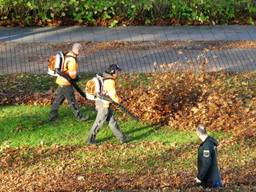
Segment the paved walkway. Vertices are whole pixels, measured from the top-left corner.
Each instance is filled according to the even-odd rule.
[[[231,26],[181,26],[159,27],[156,26],[152,27],[148,26],[126,27],[109,28],[99,27],[81,27],[77,26],[71,27],[63,27],[25,28],[21,28],[17,27],[13,28],[0,28],[0,41],[41,42],[57,42],[94,41],[98,42],[105,41],[111,41],[115,40],[120,41],[155,41],[177,40],[206,41],[238,40],[256,40],[256,26],[246,26],[235,25]]]
[[[251,71],[256,70],[256,49],[252,48],[233,48],[222,50],[210,50],[206,52],[197,47],[198,41],[213,41],[256,40],[256,26],[235,26],[186,26],[164,27],[120,27],[112,29],[100,27],[56,27],[34,28],[0,28],[0,74],[21,72],[46,73],[47,67],[47,58],[58,50],[66,50],[70,49],[70,45],[65,43],[66,47],[56,48],[56,43],[86,41],[95,42],[118,41],[142,41],[135,49],[121,47],[117,48],[99,49],[95,51],[89,52],[91,48],[84,47],[86,51],[79,56],[80,70],[84,72],[99,72],[108,65],[114,63],[119,63],[127,72],[143,72],[162,71],[185,70],[187,69],[198,70],[203,60],[207,60],[207,71],[214,71],[224,70],[235,71]],[[170,47],[161,46],[158,42],[167,41],[188,41],[188,46]]]

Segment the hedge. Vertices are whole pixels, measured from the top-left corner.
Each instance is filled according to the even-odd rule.
[[[229,24],[233,23],[246,24],[254,24],[256,17],[256,4],[254,0],[107,0],[109,1],[101,0],[22,0],[0,0],[0,25],[6,25],[10,24],[15,25],[24,25],[28,26],[35,25],[48,25],[49,23],[62,24],[70,24],[99,25],[107,25],[112,27],[123,24],[130,24],[134,25],[139,24],[144,24],[148,25],[161,24],[167,25],[174,24]]]

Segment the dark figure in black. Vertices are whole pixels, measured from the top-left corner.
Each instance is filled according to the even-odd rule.
[[[217,149],[218,143],[213,137],[209,136],[208,135],[205,128],[201,125],[199,125],[197,129],[197,134],[198,136],[202,141],[198,149],[198,165],[197,163],[198,169],[198,173],[196,178],[195,179],[198,184],[205,188],[217,188],[222,186],[221,180],[220,173],[217,162]]]

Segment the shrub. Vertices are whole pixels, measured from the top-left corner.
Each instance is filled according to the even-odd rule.
[[[69,1],[53,0],[44,1],[38,0],[0,0],[0,19],[2,26],[7,20],[8,23],[26,25],[46,25],[58,21],[57,23],[67,24],[68,20],[70,24],[78,23],[90,25],[100,25],[105,24],[114,26],[123,22],[127,23],[127,21],[132,24],[136,23],[145,24],[153,24],[163,19],[168,21],[172,20],[178,24],[191,24],[195,23],[204,24],[214,23],[219,24],[238,23],[246,23],[253,24],[256,17],[256,6],[254,0],[218,0],[214,1],[210,0],[139,0],[111,0],[107,1],[103,0],[67,0]]]

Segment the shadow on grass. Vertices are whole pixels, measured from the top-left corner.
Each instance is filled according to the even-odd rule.
[[[145,125],[147,126],[139,127],[135,128],[125,132],[122,132],[126,135],[127,135],[142,131],[144,131],[144,132],[140,134],[130,138],[129,142],[131,141],[140,140],[145,138],[149,136],[158,130],[161,127],[158,125]],[[98,139],[97,142],[104,142],[109,140],[115,137],[114,136],[113,134],[112,136],[106,137],[102,139]]]
[[[26,132],[31,132],[35,131],[39,129],[44,129],[50,127],[61,126],[59,125],[67,126],[69,122],[74,122],[79,123],[74,116],[70,108],[66,107],[65,108],[61,107],[59,111],[59,117],[56,121],[50,122],[48,119],[48,115],[50,111],[50,106],[47,108],[38,109],[34,110],[29,107],[34,108],[34,106],[26,106],[24,110],[18,107],[20,106],[10,106],[14,108],[11,108],[6,115],[2,117],[4,118],[0,118],[0,133],[1,131],[0,139],[0,143],[4,141],[13,137],[19,133]],[[81,123],[81,127],[85,123],[91,124],[95,118],[95,114],[92,108],[88,107],[83,107],[81,111],[84,114],[89,115],[89,120]]]
[[[49,121],[49,120],[48,116],[36,124],[37,126],[41,126],[55,124],[61,124],[65,125],[65,120],[67,120],[67,119],[75,122],[88,123],[92,124],[94,121],[96,117],[96,110],[92,108],[88,107],[85,109],[81,110],[82,114],[85,116],[89,116],[89,119],[85,121],[82,122],[77,119],[72,112],[73,111],[69,108],[68,108],[64,111],[58,112],[58,117],[57,119],[53,121]],[[50,113],[50,110],[49,111]]]
[[[42,122],[42,118],[41,114],[37,114],[31,115],[24,114],[22,115],[16,116],[12,116],[5,118],[0,121],[0,128],[1,132],[0,139],[0,144],[6,140],[16,137],[19,134],[25,132],[32,132],[39,128],[43,126]]]

